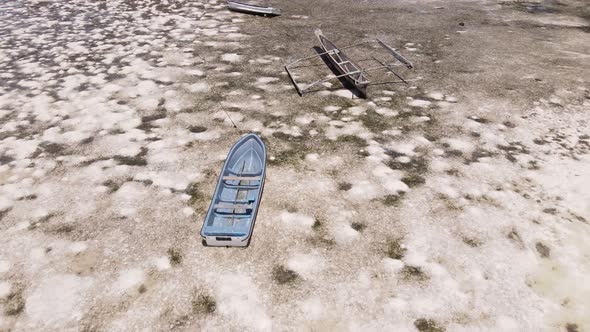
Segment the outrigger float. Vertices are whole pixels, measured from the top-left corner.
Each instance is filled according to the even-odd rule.
[[[242,138],[232,147],[224,164],[206,217],[200,233],[207,246],[238,246],[243,247],[249,245],[254,225],[262,195],[265,178],[266,162],[266,148],[264,143],[257,134],[248,134]]]
[[[248,4],[235,1],[228,0],[227,3],[229,9],[234,11],[252,14],[258,15],[269,16],[281,16],[281,10],[277,8],[253,5]]]
[[[369,85],[396,83],[403,83],[408,84],[408,81],[396,73],[392,68],[396,66],[400,66],[400,64],[389,64],[374,56],[370,59],[354,61],[345,53],[342,50],[369,44],[376,43],[408,69],[413,69],[412,63],[394,49],[379,39],[369,40],[344,47],[337,47],[335,44],[325,37],[320,29],[316,29],[315,34],[319,41],[322,50],[317,54],[299,59],[285,65],[286,70],[297,91],[301,95],[313,91],[317,87],[332,80],[343,78],[354,86],[361,96],[366,97],[366,90]],[[297,81],[297,76],[293,74],[293,69],[307,67],[311,67],[300,64],[318,57],[326,58],[329,63],[335,68],[337,75],[331,75],[325,78],[314,81],[308,84],[301,83]],[[374,83],[370,81],[368,71],[385,70],[391,73],[400,80],[398,81],[378,82]],[[377,62],[379,66],[364,69],[356,63],[369,60]]]

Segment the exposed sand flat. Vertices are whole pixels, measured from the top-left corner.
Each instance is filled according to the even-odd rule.
[[[250,330],[255,331],[590,331],[590,188],[590,45],[588,5],[582,0],[544,1],[394,1],[310,0],[273,2],[284,14],[272,19],[229,12],[224,1],[6,1],[0,2],[0,331]],[[267,143],[269,155],[265,189],[251,244],[246,250],[202,247],[198,233],[224,159],[231,145],[247,131],[259,132]],[[401,51],[415,64],[410,83],[370,86],[367,99],[358,99],[337,80],[299,98],[282,68],[285,63],[314,52],[313,30],[319,26],[338,46],[377,36]],[[334,74],[322,66],[316,68],[320,78]]]

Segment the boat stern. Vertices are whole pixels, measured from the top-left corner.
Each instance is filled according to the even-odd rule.
[[[249,236],[236,236],[214,235],[209,235],[209,236],[201,234],[207,246],[224,247],[244,247],[248,246],[249,242]]]

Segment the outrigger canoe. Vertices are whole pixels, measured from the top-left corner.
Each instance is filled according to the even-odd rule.
[[[328,59],[338,72],[339,76],[341,75],[350,83],[364,96],[366,96],[366,92],[367,86],[370,82],[368,78],[361,67],[355,63],[341,50],[333,43],[325,37],[320,29],[316,29],[315,34],[317,37],[323,50],[326,54]]]
[[[281,16],[281,10],[277,8],[260,6],[247,4],[229,0],[227,3],[230,10],[247,13],[268,16]]]
[[[374,48],[364,50],[365,57],[372,57],[357,62],[374,60],[379,65],[374,67],[363,68],[352,60],[343,50],[358,47],[365,46],[372,43],[376,43],[386,52],[397,60],[403,65],[409,69],[413,68],[413,64],[393,48],[377,38],[371,40],[367,40],[343,47],[338,47],[332,42],[325,37],[320,29],[316,29],[315,33],[320,43],[322,51],[316,54],[297,59],[286,64],[285,69],[300,96],[306,93],[317,90],[314,89],[330,81],[343,78],[351,84],[359,94],[360,97],[366,97],[367,86],[371,85],[401,83],[408,84],[408,81],[395,72],[393,67],[400,65],[395,63],[388,63],[384,60],[381,60],[373,54]],[[304,63],[309,62],[318,57],[323,57],[327,63],[331,66],[336,75],[330,75],[320,79],[307,83],[299,81],[300,76],[292,70],[299,68],[316,67]],[[368,72],[385,70],[396,77],[400,81],[389,81],[371,82],[367,74]]]
[[[224,164],[210,205],[200,233],[208,246],[245,246],[249,244],[262,195],[265,178],[266,162],[266,148],[264,143],[257,134],[248,134],[243,137],[232,147]]]

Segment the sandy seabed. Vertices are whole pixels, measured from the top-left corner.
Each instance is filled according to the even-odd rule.
[[[274,19],[229,12],[224,1],[15,1],[0,2],[0,331],[157,331],[161,330],[260,331],[590,331],[590,84],[590,10],[584,1],[428,1],[272,0],[284,13]],[[203,247],[198,233],[223,161],[232,144],[246,132],[258,132],[267,143],[269,154],[266,186],[251,245],[246,249]],[[339,46],[377,37],[398,48],[416,67],[406,73],[410,84],[371,85],[366,99],[356,98],[337,81],[299,98],[282,67],[286,62],[313,53],[317,26]],[[323,76],[327,69],[320,65],[309,70]]]

